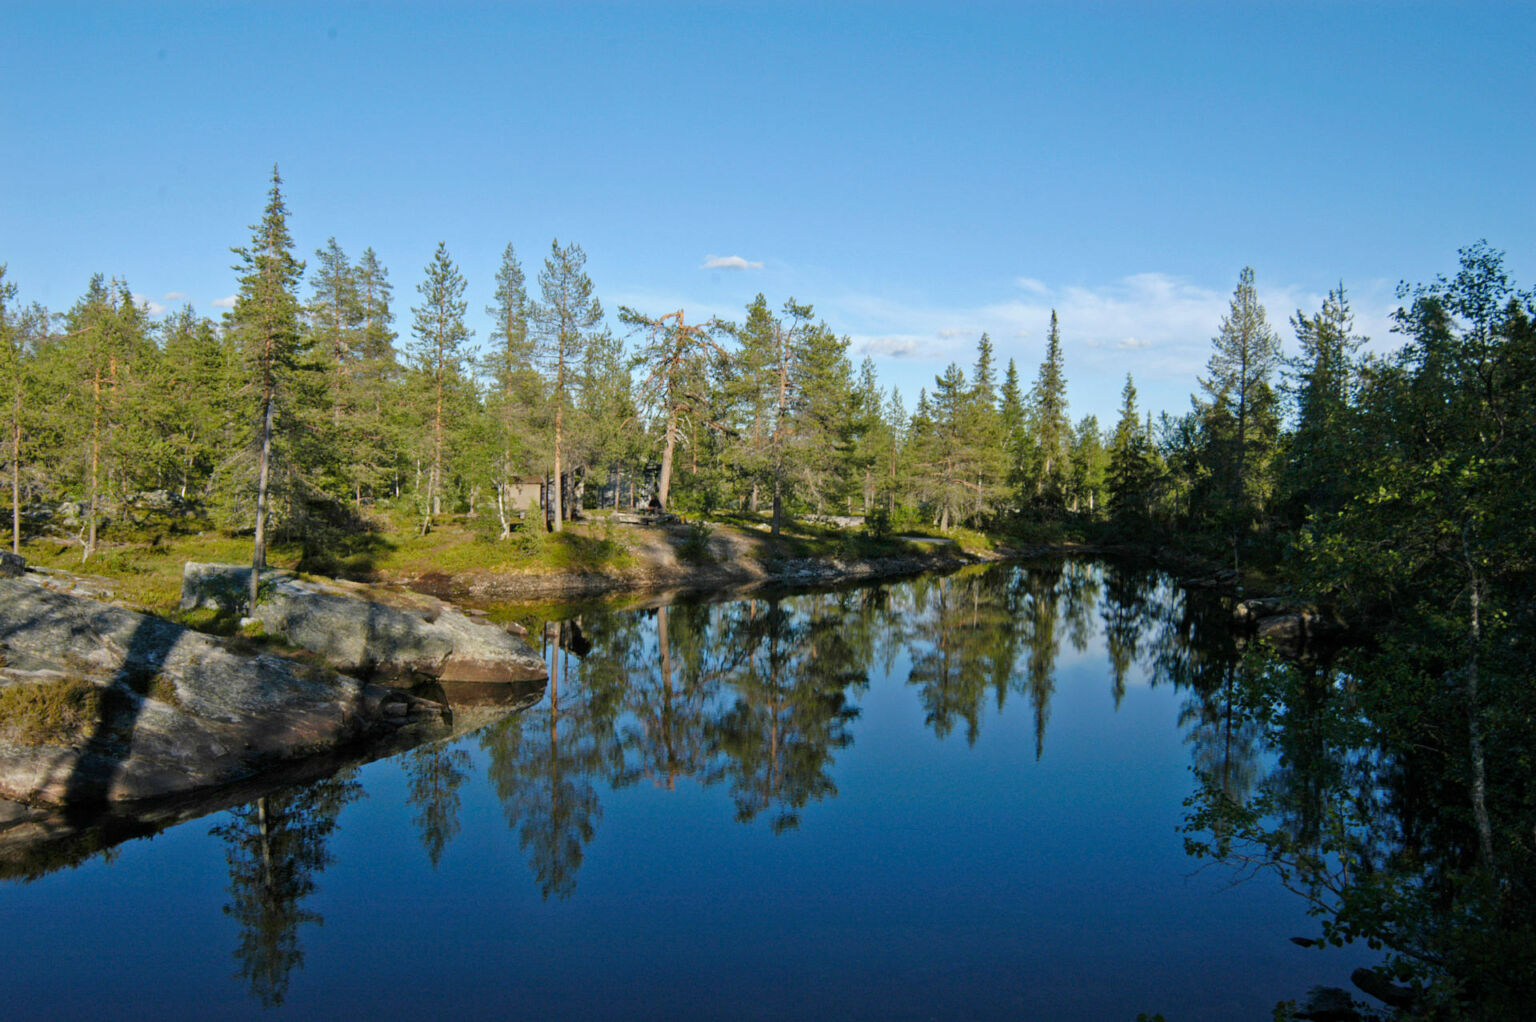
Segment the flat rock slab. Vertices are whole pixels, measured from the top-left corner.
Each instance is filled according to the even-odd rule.
[[[546,679],[547,667],[522,639],[493,624],[476,619],[435,598],[374,589],[350,583],[299,578],[289,572],[263,571],[254,612],[247,607],[250,567],[188,562],[184,569],[181,609],[209,608],[228,613],[245,613],[260,623],[266,632],[313,653],[337,670],[366,676],[430,678],[445,682],[512,682]]]
[[[53,590],[27,576],[0,580],[0,685],[14,701],[12,713],[0,721],[0,796],[35,804],[66,805],[146,799],[226,784],[256,775],[271,764],[326,751],[440,708],[431,703],[270,654],[251,656],[233,651],[222,641],[163,619]],[[39,725],[17,706],[38,706],[51,699],[55,716]]]

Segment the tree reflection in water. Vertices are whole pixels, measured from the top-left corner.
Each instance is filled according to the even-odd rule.
[[[420,833],[421,840],[434,869],[439,863],[446,846],[459,831],[458,811],[461,803],[458,790],[467,778],[471,760],[467,752],[441,743],[434,743],[411,750],[406,756],[406,770],[408,777],[408,800],[418,810],[414,821]]]
[[[1435,984],[1418,1004],[1464,1005],[1467,996],[1508,1007],[1530,989],[1532,879],[1512,869],[1492,877],[1479,870],[1476,834],[1459,802],[1466,776],[1430,742],[1387,742],[1358,684],[1330,666],[1280,663],[1233,637],[1229,598],[1181,588],[1147,569],[1059,561],[989,569],[854,590],[677,605],[552,622],[542,631],[550,675],[543,703],[480,731],[491,783],[543,897],[569,898],[602,816],[600,785],[722,786],[742,823],[764,820],[775,834],[798,828],[807,805],[836,796],[835,758],[850,745],[871,666],[912,688],[927,727],[941,740],[958,730],[974,744],[988,720],[987,701],[1002,711],[1010,695],[1022,695],[1032,716],[1035,757],[1043,758],[1064,640],[1081,653],[1101,628],[1115,709],[1136,674],[1182,693],[1180,717],[1200,786],[1188,803],[1187,848],[1247,870],[1271,869],[1321,917],[1323,939],[1377,941],[1392,950],[1399,976]],[[298,928],[320,917],[302,905],[329,859],[325,841],[358,785],[344,775],[244,806],[213,832],[225,840],[241,976],[263,1004],[282,1004],[291,971],[303,961]],[[458,794],[470,761],[465,751],[442,745],[413,750],[403,760],[422,841],[434,865],[457,831]],[[1494,803],[1506,860],[1517,863],[1530,843],[1529,812]]]
[[[872,667],[889,675],[904,653],[927,725],[942,739],[959,726],[971,744],[979,738],[989,697],[1001,711],[1011,693],[1025,695],[1035,719],[1035,756],[1043,756],[1061,642],[1085,650],[1102,618],[1119,642],[1114,695],[1117,706],[1137,651],[1157,645],[1171,664],[1203,663],[1182,645],[1199,639],[1174,591],[1150,574],[1105,569],[1086,562],[1050,561],[1028,567],[1008,566],[858,589],[713,603],[693,602],[550,623],[543,629],[551,675],[546,701],[534,711],[501,722],[481,733],[493,784],[545,896],[571,894],[584,853],[601,819],[598,785],[625,786],[645,781],[667,790],[684,781],[727,788],[740,822],[766,818],[775,833],[796,828],[807,805],[836,795],[833,760],[853,739],[857,695],[866,688]],[[1168,672],[1175,684],[1185,685],[1183,667]],[[1142,642],[1143,631],[1157,631],[1157,643]]]
[[[291,971],[304,963],[298,932],[300,924],[322,922],[320,914],[302,907],[304,901],[316,888],[315,878],[332,860],[327,844],[341,809],[362,794],[353,770],[261,799],[229,811],[229,821],[210,831],[225,842],[231,903],[223,907],[240,928],[234,956],[239,964],[238,976],[248,983],[251,995],[266,1007],[280,1006],[286,997]]]
[[[593,838],[602,813],[593,779],[608,773],[613,715],[602,671],[594,669],[592,683],[585,684],[571,665],[575,621],[552,622],[546,630],[546,655],[550,663],[546,701],[525,714],[507,718],[483,732],[480,740],[490,757],[489,774],[510,825],[515,827],[543,895],[567,898],[574,890],[585,847]],[[595,641],[597,648],[615,648]]]

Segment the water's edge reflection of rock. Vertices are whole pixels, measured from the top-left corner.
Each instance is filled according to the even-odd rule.
[[[417,689],[419,695],[445,704],[450,710],[441,717],[414,721],[395,730],[327,752],[273,765],[257,776],[224,786],[133,802],[57,808],[35,807],[0,798],[0,879],[27,880],[76,865],[123,842],[156,834],[174,825],[251,803],[274,793],[315,782],[403,752],[447,743],[536,705],[545,694],[544,680],[513,683],[437,683]]]

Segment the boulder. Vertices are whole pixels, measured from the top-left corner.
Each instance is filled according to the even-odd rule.
[[[26,571],[26,563],[25,559],[16,554],[6,551],[0,551],[0,578],[12,578],[21,576]]]
[[[250,567],[189,562],[184,569],[181,605],[183,610],[205,607],[232,613],[245,612],[267,632],[318,655],[326,664],[344,672],[388,678],[428,678],[443,681],[507,682],[545,679],[546,664],[520,638],[491,623],[477,620],[435,598],[381,590],[341,582],[301,579],[287,572],[269,571],[262,573],[256,609],[247,609]]]
[[[139,800],[199,790],[253,777],[272,764],[338,748],[374,731],[386,731],[412,718],[442,714],[439,705],[270,654],[242,655],[219,640],[166,620],[53,590],[30,578],[0,580],[0,699],[7,710],[0,720],[0,796],[34,804],[67,805]]]

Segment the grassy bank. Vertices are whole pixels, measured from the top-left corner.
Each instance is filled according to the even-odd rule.
[[[708,564],[748,558],[767,568],[784,560],[875,559],[947,550],[986,555],[1002,541],[972,530],[879,537],[863,529],[804,522],[787,522],[779,537],[769,535],[767,516],[742,512],[714,516],[709,521],[659,527],[619,524],[606,512],[595,512],[559,533],[517,532],[505,540],[487,534],[482,520],[444,516],[423,536],[416,517],[386,509],[375,513],[371,528],[339,537],[319,549],[296,538],[280,538],[269,547],[268,563],[277,568],[362,581],[385,581],[471,573],[541,575],[600,573],[618,578],[643,574],[661,563]],[[31,564],[105,578],[116,602],[137,609],[175,618],[185,561],[243,563],[251,556],[251,537],[212,530],[179,533],[165,530],[149,534],[116,536],[101,545],[96,554],[82,563],[80,545],[71,540],[38,538],[23,544],[22,553]]]

